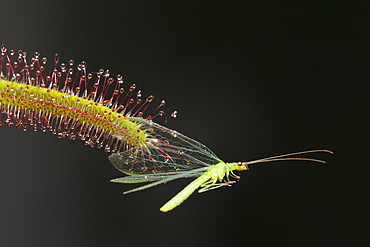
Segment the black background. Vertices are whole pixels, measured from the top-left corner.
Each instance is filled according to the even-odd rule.
[[[166,111],[179,110],[178,118],[165,125],[206,144],[224,161],[245,161],[290,152],[320,148],[332,149],[336,155],[322,154],[314,156],[329,161],[326,165],[303,162],[284,162],[254,165],[249,172],[243,172],[241,181],[231,188],[223,188],[200,195],[196,193],[174,211],[162,213],[157,209],[192,180],[181,180],[125,196],[120,193],[133,186],[109,183],[110,179],[123,175],[111,166],[104,151],[84,146],[81,141],[59,140],[50,133],[23,132],[6,127],[1,128],[0,205],[0,246],[359,246],[369,244],[369,157],[369,70],[370,66],[369,7],[352,3],[318,1],[134,1],[1,1],[0,41],[10,49],[38,52],[52,60],[53,53],[59,53],[62,62],[86,60],[90,71],[96,71],[102,67],[125,76],[126,86],[136,83],[145,96],[155,93],[157,102],[163,98],[167,100]]]

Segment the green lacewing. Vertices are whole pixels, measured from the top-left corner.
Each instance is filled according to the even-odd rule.
[[[170,211],[179,205],[189,197],[194,191],[200,187],[199,193],[225,186],[230,186],[236,181],[230,180],[230,177],[237,179],[241,178],[232,172],[249,170],[249,165],[266,162],[289,160],[299,160],[326,163],[321,160],[303,157],[295,157],[298,155],[322,152],[333,153],[328,150],[311,150],[281,155],[245,162],[237,162],[227,163],[218,158],[214,152],[204,145],[176,131],[167,128],[151,121],[141,119],[137,119],[137,122],[140,126],[141,130],[146,132],[150,141],[150,145],[144,147],[128,149],[120,153],[113,154],[108,158],[114,166],[120,171],[128,175],[128,176],[111,180],[112,182],[123,183],[133,183],[152,182],[143,186],[124,192],[124,194],[142,190],[180,178],[197,178],[182,190],[168,202],[159,209],[163,212]]]

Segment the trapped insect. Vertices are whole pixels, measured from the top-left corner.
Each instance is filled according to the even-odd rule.
[[[326,163],[321,160],[303,157],[292,157],[303,154],[323,152],[332,153],[330,150],[311,150],[281,155],[245,162],[237,162],[227,163],[218,158],[211,150],[204,145],[190,138],[179,133],[152,122],[143,122],[142,127],[149,129],[151,134],[150,138],[157,144],[147,151],[141,150],[129,150],[119,153],[110,155],[109,159],[116,168],[129,176],[113,179],[112,182],[123,183],[133,183],[152,182],[146,185],[124,192],[124,194],[142,190],[180,178],[188,178],[195,177],[197,178],[159,209],[163,212],[167,212],[178,206],[184,201],[196,190],[200,187],[199,193],[204,192],[224,186],[231,186],[235,181],[228,179],[231,177],[235,179],[241,179],[232,171],[244,171],[249,170],[249,165],[266,162],[294,160],[309,161]]]
[[[230,177],[240,179],[232,172],[248,170],[249,165],[257,163],[284,160],[300,160],[321,162],[325,161],[303,157],[291,157],[295,155],[318,152],[333,152],[326,150],[312,150],[282,155],[246,162],[238,162],[228,163],[221,160],[206,146],[173,130],[167,128],[153,121],[159,116],[166,116],[161,109],[166,103],[162,100],[159,105],[147,115],[146,111],[154,98],[153,94],[143,100],[139,90],[135,95],[136,85],[131,85],[126,91],[122,85],[124,81],[122,75],[117,75],[115,79],[110,76],[110,71],[101,69],[97,72],[88,72],[85,61],[75,66],[73,59],[66,63],[59,63],[59,55],[54,55],[52,74],[46,74],[47,57],[42,58],[37,51],[29,61],[26,52],[9,50],[2,44],[0,62],[0,108],[2,116],[0,126],[5,125],[26,130],[31,126],[36,131],[49,131],[61,138],[67,137],[73,140],[80,139],[84,141],[86,145],[95,146],[113,154],[109,158],[110,162],[120,171],[129,176],[110,180],[121,183],[130,183],[153,182],[138,188],[125,192],[125,194],[144,189],[180,178],[198,177],[180,192],[159,210],[166,212],[171,210],[188,198],[196,189],[200,188],[199,193],[225,186],[230,186],[236,181],[231,181]],[[173,111],[168,117],[164,117],[163,123],[172,117],[176,117],[177,112]]]

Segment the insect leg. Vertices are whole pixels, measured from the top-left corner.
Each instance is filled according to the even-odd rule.
[[[222,183],[213,183],[212,181],[208,181],[210,182],[204,183],[203,185],[199,186],[203,188],[199,190],[198,193],[202,193],[207,191],[219,188],[225,186],[231,187],[232,185],[233,184],[237,182],[235,181],[229,181]]]

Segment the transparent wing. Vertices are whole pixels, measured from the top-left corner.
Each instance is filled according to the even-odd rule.
[[[148,120],[137,118],[129,118],[134,122],[139,125],[141,130],[146,132],[149,140],[147,145],[140,147],[133,147],[129,148],[123,152],[111,155],[109,159],[116,168],[122,172],[129,175],[140,174],[165,173],[180,171],[186,171],[217,164],[222,161],[206,146],[176,131],[167,128]]]

